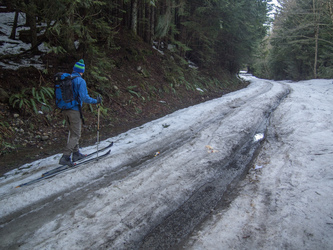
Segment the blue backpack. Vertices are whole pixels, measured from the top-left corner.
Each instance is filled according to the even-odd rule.
[[[55,74],[54,79],[55,85],[54,83],[55,98],[56,106],[61,109],[63,110],[72,109],[74,106],[78,104],[77,95],[75,98],[74,93],[74,86],[72,82],[72,80],[79,76],[73,76],[68,73],[62,73],[60,72]]]

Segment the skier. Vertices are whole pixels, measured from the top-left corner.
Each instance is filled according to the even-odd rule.
[[[75,63],[73,69],[72,76],[79,76],[72,80],[74,96],[78,97],[75,105],[72,109],[62,110],[69,129],[69,137],[61,158],[58,164],[64,165],[73,166],[74,162],[84,158],[86,156],[79,152],[79,140],[81,136],[81,132],[82,114],[81,109],[83,102],[91,104],[97,104],[101,103],[102,99],[100,95],[95,99],[90,97],[88,93],[87,88],[86,81],[81,77],[85,71],[85,66],[84,61],[82,58],[79,62]],[[70,158],[72,153],[72,159]]]

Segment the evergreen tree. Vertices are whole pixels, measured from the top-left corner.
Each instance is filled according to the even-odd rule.
[[[330,8],[333,0],[289,0],[287,1],[281,1],[282,7],[275,20],[272,38],[272,42],[271,65],[270,67],[275,79],[291,79],[296,80],[321,77],[333,77],[332,62],[332,22]]]
[[[217,60],[222,67],[228,69],[231,73],[236,73],[246,64],[250,63],[254,52],[255,52],[261,41],[265,36],[267,32],[269,20],[267,13],[271,10],[271,6],[265,1],[257,0],[253,1],[239,0],[235,1],[231,4],[229,0],[220,1],[221,18],[220,23],[221,27],[216,44]]]
[[[139,36],[149,43],[154,41],[176,44],[174,52],[197,63],[200,67],[225,69],[233,73],[237,73],[244,63],[249,62],[254,49],[257,45],[259,40],[263,38],[266,32],[265,24],[267,20],[268,5],[266,0],[172,0],[74,0],[70,1],[66,0],[13,0],[18,9],[27,14],[27,22],[30,28],[32,44],[32,48],[36,48],[41,41],[37,35],[37,22],[46,24],[43,28],[43,38],[54,52],[72,55],[78,58],[84,58],[89,65],[89,60],[101,61],[103,66],[110,64],[100,59],[106,56],[104,52],[113,46],[114,37],[119,29],[127,33],[130,29],[134,35]]]

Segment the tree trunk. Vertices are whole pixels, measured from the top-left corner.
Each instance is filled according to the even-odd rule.
[[[13,25],[11,33],[10,38],[11,39],[15,40],[16,36],[16,31],[17,27],[18,17],[19,11],[17,10],[16,9],[15,13]]]
[[[315,53],[313,69],[313,73],[315,80],[317,77],[317,69],[318,51],[318,47],[319,29],[319,19],[320,19],[318,11],[316,7],[316,0],[313,0],[313,13],[314,17],[315,31]]]
[[[32,17],[30,21],[31,38],[32,43],[31,46],[34,52],[38,51],[37,38],[37,33],[36,20],[36,16],[34,15],[32,15]]]
[[[327,5],[328,3],[328,7],[330,18],[333,24],[333,9],[331,1],[328,1]]]
[[[151,10],[150,15],[150,38],[151,42],[153,37],[154,37],[155,33],[155,7],[151,6],[150,7]]]
[[[315,51],[314,66],[313,70],[314,72],[314,77],[316,80],[317,76],[317,69],[318,53],[318,46],[319,30],[319,25],[318,23],[316,28],[315,35]]]
[[[146,3],[143,1],[138,1],[138,14],[137,18],[138,22],[137,33],[140,37],[144,38],[145,22],[146,22],[145,17],[145,7]]]
[[[122,25],[127,28],[130,29],[131,27],[131,3],[127,4],[129,3],[124,3],[124,1],[121,1],[122,13]]]
[[[150,29],[151,23],[150,24],[151,20],[151,8],[150,4],[146,4],[145,9],[146,7],[145,14],[145,24],[144,37],[144,41],[148,43],[151,43],[151,27]]]
[[[34,1],[30,1],[27,7],[28,7],[28,9],[26,15],[27,23],[30,28],[31,43],[31,47],[34,52],[38,51],[37,39],[37,35],[36,18],[36,13],[35,15],[36,5],[32,2]]]
[[[132,7],[131,24],[131,29],[135,35],[136,33],[137,35],[137,25],[138,9],[138,0],[133,0],[132,3]]]
[[[62,37],[62,45],[66,51],[70,53],[74,53],[76,50],[75,44],[74,43],[75,39],[75,35],[73,30],[72,28],[74,23],[74,19],[75,11],[74,9],[65,17],[64,18],[64,25],[62,25],[62,28],[61,33],[63,34]],[[82,42],[80,45],[80,49],[83,50],[84,50],[84,45]]]

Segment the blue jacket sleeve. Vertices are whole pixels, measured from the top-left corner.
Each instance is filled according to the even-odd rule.
[[[80,97],[81,104],[82,106],[82,102],[90,104],[96,104],[97,102],[97,100],[93,98],[90,97],[87,90],[86,81],[80,77],[79,77],[74,80],[78,79],[77,80],[77,84],[79,97]]]

